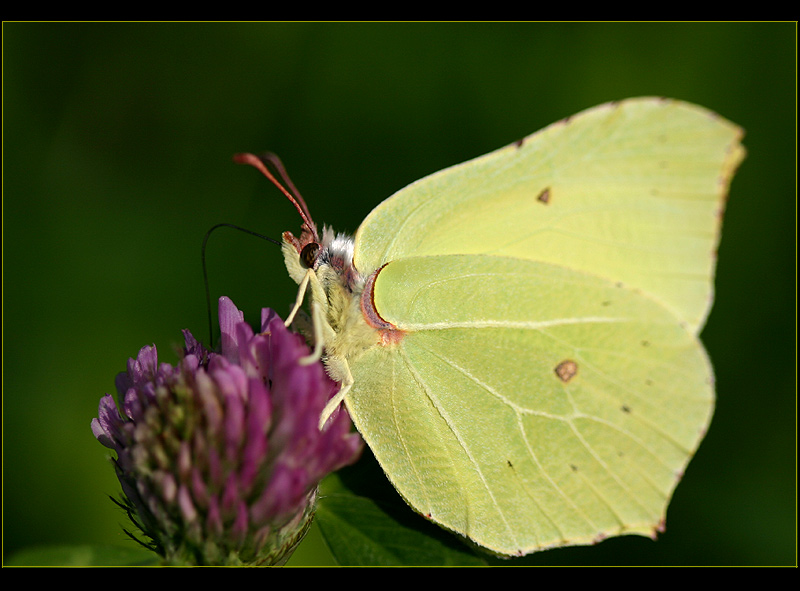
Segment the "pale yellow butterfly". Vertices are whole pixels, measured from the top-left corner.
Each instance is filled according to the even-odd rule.
[[[288,273],[301,286],[291,320],[310,290],[315,353],[343,386],[321,421],[342,401],[391,482],[414,511],[495,553],[516,556],[551,547],[592,543],[621,533],[653,536],[662,529],[671,495],[709,426],[715,402],[713,370],[698,336],[712,305],[716,251],[726,195],[735,170],[744,156],[740,128],[704,108],[671,99],[639,98],[601,105],[556,123],[512,145],[414,182],[373,209],[352,239],[326,228],[320,236],[301,197],[294,201],[305,221],[299,238],[284,232],[283,249]],[[239,155],[238,161],[256,165],[271,177],[261,161],[250,155]]]

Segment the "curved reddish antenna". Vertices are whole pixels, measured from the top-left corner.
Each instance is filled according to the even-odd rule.
[[[262,162],[271,164],[278,173],[281,180],[288,185],[290,191],[304,211],[308,219],[311,220],[310,212],[306,204],[299,191],[293,183],[279,157],[275,153],[267,152],[258,157]]]
[[[267,153],[261,157],[256,156],[250,153],[238,153],[233,156],[234,163],[251,165],[258,170],[267,178],[288,198],[300,215],[303,220],[303,225],[312,236],[315,242],[319,242],[316,227],[312,220],[306,204],[289,177],[280,159],[274,153]],[[265,161],[274,166],[283,180],[288,184],[292,191],[291,193],[281,184],[269,170],[265,164]]]

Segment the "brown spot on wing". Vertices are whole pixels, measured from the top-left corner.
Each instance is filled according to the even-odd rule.
[[[544,204],[549,204],[550,200],[550,189],[551,188],[547,187],[541,191],[537,197],[538,201]]]
[[[570,381],[578,372],[578,367],[577,363],[571,360],[564,360],[556,366],[555,371],[556,375],[565,383]]]

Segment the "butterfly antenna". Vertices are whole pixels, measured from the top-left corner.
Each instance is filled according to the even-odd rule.
[[[253,166],[272,182],[291,202],[300,215],[303,221],[303,227],[312,235],[315,242],[319,242],[316,227],[312,220],[306,204],[299,192],[292,182],[278,156],[272,153],[266,153],[260,157],[247,153],[234,154],[233,160],[237,163]],[[267,164],[273,165],[281,179],[290,187],[291,192],[286,189],[267,168]]]
[[[202,264],[205,292],[207,304],[208,323],[209,333],[209,347],[213,349],[213,332],[212,309],[206,261],[206,247],[209,237],[213,231],[221,227],[229,227],[257,237],[280,246],[280,242],[272,238],[260,234],[245,228],[229,223],[219,223],[208,230],[203,240],[202,247]]]
[[[288,174],[282,162],[278,156],[271,152],[265,152],[259,157],[264,164],[269,164],[277,171],[280,178],[289,188],[290,191],[295,198],[310,221],[311,221],[310,212],[306,204],[299,191],[294,184]]]

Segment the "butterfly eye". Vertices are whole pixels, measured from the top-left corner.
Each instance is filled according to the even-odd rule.
[[[300,254],[300,258],[303,264],[308,268],[313,268],[316,261],[317,257],[320,247],[318,243],[314,242],[310,242],[303,248]]]

